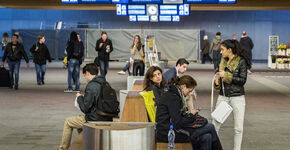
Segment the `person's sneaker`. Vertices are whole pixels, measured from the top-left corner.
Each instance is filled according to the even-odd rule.
[[[253,73],[248,69],[247,72],[249,74]]]
[[[70,93],[74,91],[71,89],[65,89],[64,92],[66,93]]]
[[[42,82],[43,86],[45,83],[43,80]]]
[[[118,74],[123,75],[125,75],[127,73],[123,71],[123,70],[119,72],[118,73]]]
[[[19,89],[17,84],[16,86],[15,84],[14,89],[17,90]]]
[[[10,85],[9,88],[12,89],[13,89],[13,85]]]
[[[41,83],[37,83],[37,85],[41,85]]]
[[[72,91],[77,93],[81,91],[79,90],[78,90],[75,89]]]

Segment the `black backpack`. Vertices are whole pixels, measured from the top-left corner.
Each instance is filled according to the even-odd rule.
[[[104,82],[102,83],[97,81],[101,86],[100,94],[98,99],[97,102],[97,114],[104,116],[109,116],[113,117],[118,116],[119,111],[120,113],[119,106],[119,102],[117,98],[116,92],[115,91],[110,85],[108,82]]]

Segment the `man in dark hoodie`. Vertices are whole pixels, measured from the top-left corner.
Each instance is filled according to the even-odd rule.
[[[85,115],[74,116],[66,118],[64,125],[61,145],[58,150],[66,150],[69,148],[73,129],[74,128],[78,129],[78,131],[81,131],[83,124],[88,121],[112,121],[112,117],[98,115],[96,112],[97,108],[96,104],[100,94],[101,88],[100,82],[101,83],[102,83],[106,82],[105,78],[101,76],[97,76],[98,74],[98,68],[95,63],[91,63],[86,65],[83,69],[83,73],[85,78],[88,83],[85,90],[85,94],[83,95],[79,93],[76,94],[76,101],[80,109],[84,114]]]
[[[44,78],[46,70],[46,61],[48,60],[50,64],[51,60],[51,57],[48,49],[46,45],[44,44],[45,40],[45,36],[43,35],[39,35],[38,38],[38,42],[33,45],[30,50],[30,51],[33,55],[33,60],[35,64],[35,66],[37,77],[37,83],[38,85],[45,84],[44,82]]]

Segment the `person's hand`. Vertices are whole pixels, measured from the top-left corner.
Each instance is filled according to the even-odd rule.
[[[193,109],[189,111],[194,115],[198,113],[199,111],[200,110]]]
[[[39,50],[38,49],[38,46],[36,46],[35,51]]]
[[[219,80],[220,76],[218,75],[217,75],[214,82],[216,83],[214,84],[218,86],[219,84]]]
[[[223,78],[225,74],[225,71],[222,71],[218,72],[219,76]]]
[[[101,42],[99,45],[99,49],[100,48],[102,47],[104,43]]]
[[[31,65],[28,63],[26,63],[26,66],[29,67]]]
[[[2,67],[4,64],[3,60],[1,63]]]
[[[82,96],[82,94],[78,93],[77,92],[76,97]]]

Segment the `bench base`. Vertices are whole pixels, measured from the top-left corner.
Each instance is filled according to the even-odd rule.
[[[177,147],[173,150],[191,150],[192,148],[192,147],[191,143],[175,143],[175,147]],[[158,142],[156,144],[156,150],[171,150],[169,149],[168,148],[168,143],[164,143]]]

